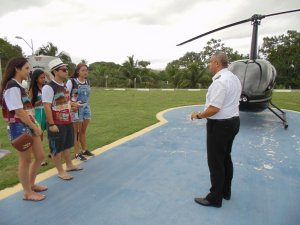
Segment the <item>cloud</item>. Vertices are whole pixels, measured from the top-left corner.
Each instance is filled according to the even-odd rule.
[[[177,21],[190,11],[190,10],[194,8],[202,2],[198,0],[181,1],[167,0],[163,1],[159,1],[157,3],[159,4],[154,4],[154,6],[150,7],[145,14],[139,14],[137,17],[137,21],[142,24],[149,25],[161,25],[172,24]]]
[[[46,0],[20,0],[16,1],[8,0],[1,0],[0,15],[0,17],[5,15],[5,14],[19,10],[26,10],[27,8],[34,7],[40,7],[47,4],[49,2]]]
[[[152,61],[150,67],[163,68],[167,63],[180,57],[189,51],[200,52],[210,38],[221,39],[227,46],[246,54],[249,50],[252,29],[251,22],[243,24],[213,34],[176,48],[176,44],[213,29],[248,18],[255,14],[266,14],[299,8],[299,0],[286,0],[281,2],[276,0],[268,0],[264,1],[258,0],[247,1],[233,0],[188,0],[184,1],[174,0],[125,0],[63,0],[38,0],[20,1],[2,0],[0,12],[0,26],[2,30],[1,34],[8,39],[11,43],[20,45],[25,53],[30,54],[30,48],[20,40],[14,39],[16,35],[24,37],[28,42],[32,37],[35,49],[51,41],[60,51],[65,51],[78,61],[83,58],[91,63],[95,61],[110,61],[121,63],[126,60],[128,55],[134,55],[136,59]],[[300,12],[292,14],[270,17],[263,19],[259,28],[259,41],[264,36],[283,34],[289,29],[300,30]]]

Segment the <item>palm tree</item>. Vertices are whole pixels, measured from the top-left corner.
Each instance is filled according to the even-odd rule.
[[[135,61],[134,59],[134,55],[130,56],[128,56],[128,61],[126,61],[122,64],[123,68],[122,66],[123,75],[127,78],[128,78],[129,82],[129,85],[132,89],[134,86],[134,81],[137,77],[137,69],[138,61]]]
[[[38,55],[45,55],[52,56],[56,56],[58,52],[58,48],[51,43],[52,42],[48,42],[46,46],[43,46],[39,48],[36,52]]]

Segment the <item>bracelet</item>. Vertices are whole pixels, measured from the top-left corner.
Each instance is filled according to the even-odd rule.
[[[49,124],[48,126],[50,127],[56,125],[54,124]]]
[[[201,114],[201,112],[199,116],[199,114],[196,115],[197,119],[202,119],[201,115],[200,117]]]

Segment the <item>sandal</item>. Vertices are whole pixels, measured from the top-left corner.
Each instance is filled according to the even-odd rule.
[[[44,195],[42,195],[34,192],[30,194],[24,194],[23,199],[25,201],[41,201],[45,199],[47,197]]]
[[[70,168],[66,168],[66,172],[75,171],[79,171],[84,169],[78,166],[74,166]]]
[[[48,188],[49,187],[45,186],[34,185],[32,188],[33,191],[36,192],[42,192],[48,190]]]
[[[64,174],[59,174],[58,176],[60,179],[68,181],[68,180],[72,180],[73,178],[70,174],[66,173],[62,173]]]
[[[47,166],[49,164],[47,163],[49,162],[45,161],[41,163],[41,166]]]

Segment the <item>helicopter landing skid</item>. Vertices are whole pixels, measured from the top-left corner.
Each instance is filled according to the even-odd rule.
[[[286,118],[286,113],[280,109],[275,105],[271,102],[269,103],[274,107],[279,111],[280,111],[281,114],[278,113],[269,106],[267,108],[272,112],[280,119],[282,120],[284,127],[284,129],[287,129],[288,128],[288,124]]]

